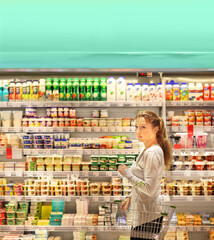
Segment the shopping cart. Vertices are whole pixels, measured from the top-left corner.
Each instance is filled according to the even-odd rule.
[[[117,223],[118,227],[121,231],[122,232],[124,237],[131,237],[131,239],[156,239],[160,240],[164,239],[164,237],[168,229],[170,221],[175,210],[175,206],[170,206],[159,204],[155,207],[156,211],[151,211],[148,209],[146,209],[142,211],[138,211],[130,209],[128,212],[125,212],[120,209],[117,214]]]

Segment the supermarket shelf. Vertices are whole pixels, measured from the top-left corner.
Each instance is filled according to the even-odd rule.
[[[186,177],[190,177],[192,179],[202,177],[206,177],[206,178],[210,177],[214,177],[214,171],[192,171],[184,170],[179,171],[175,170],[177,171],[166,171],[165,174],[167,177],[179,178]]]
[[[50,154],[62,154],[60,155],[67,154],[87,155],[96,154],[94,155],[99,154],[97,155],[104,154],[138,154],[140,151],[140,149],[73,149],[75,150],[67,149],[23,149],[23,153],[24,155],[37,154],[41,154],[45,155]]]
[[[39,127],[35,128],[25,127],[23,128],[23,132],[29,133],[42,132],[134,132],[135,128],[133,127]]]
[[[211,228],[212,230],[214,226],[210,225],[212,226],[169,226],[169,231],[177,231],[175,230],[187,231],[192,232],[190,231],[199,232],[206,232],[211,230]]]
[[[194,154],[199,156],[202,155],[213,155],[214,153],[214,148],[182,148],[180,149],[174,149],[173,151],[173,155],[190,155]]]
[[[186,107],[190,106],[192,107],[197,106],[195,107],[204,106],[210,106],[214,107],[214,101],[200,101],[202,102],[198,101],[166,101],[166,105],[167,107],[174,106],[188,106]]]
[[[168,132],[174,132],[187,133],[187,126],[168,126],[166,127]],[[201,126],[204,128],[200,130],[204,131],[202,132],[214,133],[214,126]]]
[[[6,128],[4,127],[0,127],[0,132],[9,133],[42,133],[49,132],[53,133],[59,132],[59,133],[63,132],[67,133],[72,132],[114,132],[134,132],[135,128],[133,127],[22,127],[17,128],[15,127],[10,127]]]
[[[119,102],[99,101],[51,101],[47,102],[33,101],[24,102],[0,102],[0,108],[6,108],[11,107],[15,108],[26,107],[94,107],[112,107],[110,108],[119,107],[141,107],[139,106],[148,107],[160,107],[162,106],[162,102],[149,101],[147,102]]]
[[[85,200],[87,200],[91,202],[109,202],[118,201],[125,200],[123,199],[127,196],[0,196],[0,201],[9,201],[13,200],[20,201],[25,200],[33,202],[34,201],[48,201],[50,202],[55,199],[62,199],[66,202],[69,202],[74,201],[78,199]]]
[[[206,203],[211,202],[213,205],[214,197],[214,196],[159,196],[160,200],[167,203],[167,202],[171,203],[169,202],[208,202]]]
[[[29,231],[42,230],[55,231],[66,232],[79,231],[80,227],[80,226],[27,226],[29,225],[24,226],[14,225],[15,226],[7,225],[1,225],[0,227],[0,231],[6,231],[4,232],[11,231],[11,232],[18,231]],[[88,232],[122,232],[125,230],[129,229],[131,227],[123,226],[82,226],[81,225],[81,230],[85,230]],[[169,229],[171,231],[181,230],[186,231],[203,232],[207,232],[214,228],[212,227],[214,226],[170,226]]]

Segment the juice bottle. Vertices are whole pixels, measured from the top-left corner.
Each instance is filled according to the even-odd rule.
[[[100,99],[100,82],[99,78],[94,78],[93,87],[93,101],[99,101]]]
[[[188,87],[188,91],[189,101],[195,101],[196,99],[196,95],[195,84],[193,83],[189,83]]]
[[[93,97],[93,82],[92,78],[87,78],[86,85],[86,91],[85,100],[88,101],[92,101]]]
[[[81,78],[80,81],[80,89],[79,100],[81,101],[85,101],[86,99],[86,82],[85,78]]]
[[[9,100],[11,101],[15,101],[16,97],[16,85],[14,80],[13,79],[10,83],[9,88]]]
[[[206,83],[203,85],[203,100],[205,101],[209,101],[210,99],[210,85]]]
[[[19,80],[17,80],[16,85],[16,97],[15,95],[16,101],[21,101],[22,99],[22,92],[23,88],[21,87],[23,87],[21,81]]]
[[[142,88],[142,101],[149,101],[149,88],[148,83],[143,83]]]
[[[58,78],[54,78],[53,81],[53,101],[59,101],[59,79]]]
[[[157,83],[156,92],[156,100],[158,101],[162,101],[163,99],[163,90],[162,92],[163,88],[162,83]]]
[[[79,78],[74,78],[72,82],[72,97],[73,101],[79,101]]]
[[[165,89],[166,101],[172,101],[173,99],[172,85],[170,83],[166,83]]]
[[[32,90],[33,88],[32,97],[33,102],[34,101],[38,101],[39,99],[39,87],[38,80],[33,80]]]
[[[203,87],[202,83],[197,83],[196,86],[196,100],[199,101],[203,101]]]
[[[142,95],[141,97],[142,92],[141,85],[140,83],[135,83],[134,90],[134,101],[141,101],[142,99]]]
[[[100,100],[103,101],[107,101],[107,79],[105,78],[101,78],[100,87]]]
[[[8,102],[9,100],[9,88],[8,90],[9,86],[8,83],[9,85],[8,80],[3,80],[3,84],[2,99],[3,102]]]
[[[180,87],[179,83],[174,83],[173,88],[173,101],[180,101]]]
[[[46,81],[45,86],[46,84],[46,94],[45,94],[47,102],[48,101],[52,101],[53,99],[53,89],[52,91],[53,88],[52,83],[52,79],[51,78],[47,78]]]
[[[213,101],[214,101],[214,84],[211,84],[210,87],[210,100]]]
[[[27,81],[23,81],[23,87],[22,100],[26,101],[28,97],[27,92]]]
[[[59,98],[60,101],[65,101],[66,99],[66,82],[65,78],[61,78],[60,83]]]
[[[149,97],[150,101],[156,101],[156,87],[154,83],[151,83],[149,89]]]
[[[39,101],[45,101],[46,95],[45,97],[46,91],[46,83],[45,79],[40,79],[39,82]]]
[[[181,86],[181,101],[188,101],[188,87],[187,83],[182,83]]]
[[[128,83],[127,86],[126,93],[126,97],[127,95],[126,101],[130,102],[134,101],[134,87],[132,83]]]
[[[70,78],[67,79],[66,88],[66,100],[68,101],[72,101],[72,79]]]
[[[32,98],[31,92],[32,86],[32,80],[27,80],[27,88],[26,99],[27,99],[31,100]]]

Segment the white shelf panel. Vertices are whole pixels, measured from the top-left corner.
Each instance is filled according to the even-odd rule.
[[[214,101],[200,101],[202,102],[198,101],[166,101],[166,105],[167,107],[174,106],[190,106],[194,107],[194,106],[198,107],[203,106],[208,106],[206,107],[210,106],[214,107]]]
[[[213,205],[214,200],[214,196],[161,196],[159,197],[161,201],[166,202],[212,202]]]
[[[186,177],[190,177],[191,179],[203,177],[209,178],[207,177],[214,177],[214,171],[190,171],[186,170],[180,171],[175,170],[177,171],[166,171],[165,174],[167,177],[179,178]]]
[[[0,132],[9,133],[19,133],[23,132],[23,128],[21,127],[0,127]]]
[[[44,230],[62,232],[66,232],[79,231],[80,227],[80,226],[33,226],[27,225],[23,226],[15,225],[14,226],[8,225],[1,225],[0,227],[0,231],[4,232],[27,231]],[[88,232],[122,232],[130,228],[126,226],[81,226],[82,230],[86,230]],[[190,231],[199,232],[207,232],[214,228],[212,227],[214,226],[169,226],[169,231],[174,231],[178,230],[187,231],[192,232]]]
[[[28,155],[32,155],[41,154],[45,155],[54,154],[59,154],[63,155],[64,154],[68,155],[71,154],[84,155],[99,154],[97,155],[104,154],[102,155],[109,154],[138,154],[140,151],[140,149],[73,149],[75,150],[69,149],[23,149],[23,154]]]
[[[141,102],[142,101],[136,102],[118,102],[98,101],[54,101],[48,102],[30,101],[22,102],[0,102],[0,108],[6,108],[11,107],[15,108],[26,107],[112,107],[110,108],[119,107],[137,107],[141,106],[146,107],[160,107],[162,106],[162,102],[151,101]]]
[[[45,132],[134,132],[136,128],[132,127],[32,127],[34,128],[28,127],[23,127],[23,131],[21,128],[20,132],[30,133]],[[2,131],[6,132],[5,130]]]
[[[199,156],[202,155],[211,155],[209,154],[213,155],[214,153],[214,148],[182,148],[180,149],[174,149],[173,151],[173,155],[190,155],[194,154]]]
[[[169,226],[169,231],[177,231],[175,230],[187,231],[192,232],[190,231],[199,232],[206,232],[211,230],[211,228],[212,230],[214,226]]]
[[[34,202],[35,201],[41,201],[50,202],[54,199],[62,199],[66,202],[69,202],[74,201],[78,199],[85,200],[87,200],[91,202],[107,202],[120,201],[124,200],[126,196],[103,196],[99,195],[101,196],[0,196],[0,201],[9,201],[13,200],[20,201],[25,200]]]
[[[166,127],[168,132],[174,132],[187,133],[187,126],[168,126]],[[203,126],[203,132],[205,132],[214,133],[214,126]]]

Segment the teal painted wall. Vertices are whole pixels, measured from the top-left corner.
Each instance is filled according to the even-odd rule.
[[[191,0],[174,1],[170,0],[102,0],[76,0],[61,0],[57,1],[43,0],[0,0],[0,68],[21,68],[64,67],[85,68],[90,67],[99,68],[135,68],[139,67],[158,68],[182,67],[187,68],[210,68],[214,66],[214,16],[213,12],[214,6],[214,0],[195,1]]]

